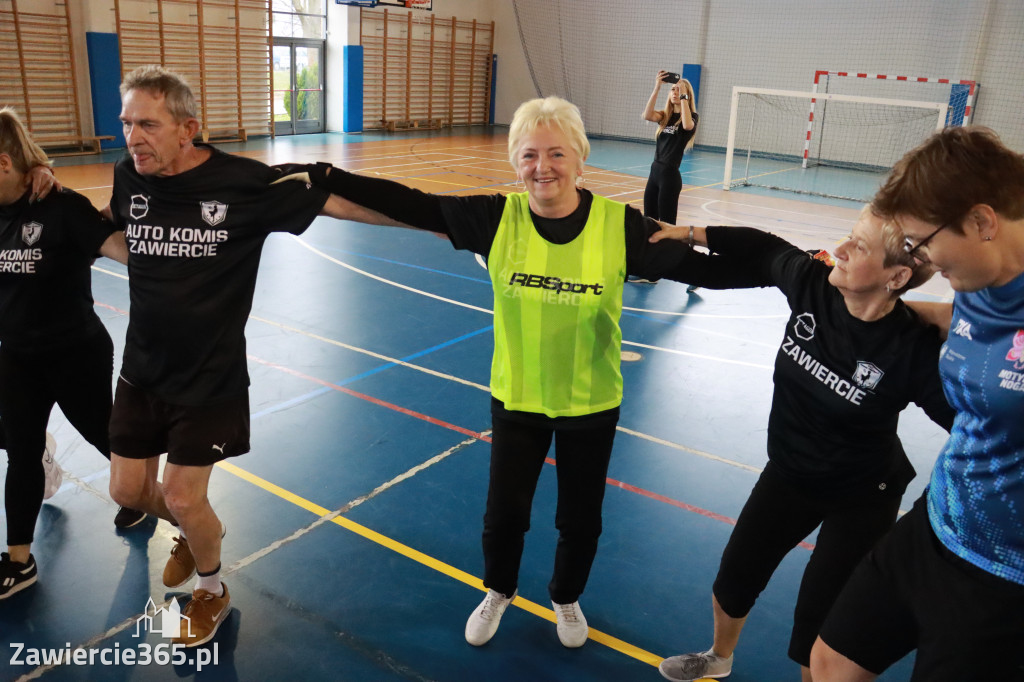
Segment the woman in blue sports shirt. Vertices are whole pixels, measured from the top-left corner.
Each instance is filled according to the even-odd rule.
[[[1024,424],[1024,156],[1006,146],[991,129],[953,127],[940,131],[899,161],[874,201],[875,210],[897,221],[906,235],[906,250],[918,260],[932,263],[955,291],[953,307],[945,311],[949,334],[938,362],[946,396],[957,412],[951,435],[938,457],[925,495],[856,570],[828,616],[811,655],[815,682],[868,682],[912,650],[918,650],[912,680],[927,682],[981,679],[1024,681]]]

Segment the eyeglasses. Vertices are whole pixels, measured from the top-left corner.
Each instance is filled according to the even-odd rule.
[[[909,237],[905,237],[904,244],[904,251],[910,256],[924,263],[929,262],[927,256],[921,254],[919,250],[926,245],[942,230],[950,225],[948,224],[942,224],[925,238],[915,245]]]

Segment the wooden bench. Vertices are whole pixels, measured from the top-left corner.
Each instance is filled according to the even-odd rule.
[[[247,134],[245,128],[229,128],[227,129],[206,129],[200,131],[202,142],[247,142]]]
[[[442,119],[438,118],[433,118],[429,119],[418,119],[382,120],[385,130],[389,131],[417,129],[422,130],[431,130],[440,129],[444,127]]]
[[[102,152],[101,142],[115,140],[114,136],[108,135],[80,136],[57,134],[49,135],[33,135],[32,139],[51,156],[70,156],[75,155],[98,154]]]

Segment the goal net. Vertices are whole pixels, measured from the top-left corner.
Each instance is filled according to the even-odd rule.
[[[873,196],[885,174],[901,156],[946,124],[948,103],[835,94],[738,87],[733,87],[727,145],[724,190],[738,185],[751,186],[866,202]],[[813,102],[815,109],[809,116]]]
[[[948,106],[945,126],[967,125],[973,118],[979,85],[975,80],[958,78],[910,76],[844,71],[817,70],[815,74],[811,92],[916,100],[921,101],[946,102]],[[812,99],[809,121],[813,120],[818,111]],[[813,143],[812,136],[808,134],[805,146],[809,150]],[[824,115],[828,112],[823,108],[820,113]],[[805,159],[804,168],[809,165]],[[808,129],[813,130],[809,122]]]

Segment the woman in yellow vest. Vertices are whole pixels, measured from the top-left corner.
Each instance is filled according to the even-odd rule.
[[[517,591],[519,567],[535,489],[551,442],[555,441],[559,498],[555,521],[559,536],[549,593],[557,619],[557,634],[564,647],[582,647],[589,631],[578,601],[588,580],[602,527],[601,513],[607,473],[622,397],[620,363],[622,290],[626,275],[687,280],[713,287],[718,267],[683,243],[670,240],[655,245],[647,240],[660,226],[633,207],[598,196],[579,186],[590,147],[577,106],[552,96],[525,102],[515,113],[509,132],[509,158],[526,193],[443,196],[424,193],[394,182],[352,174],[325,164],[279,166],[282,177],[304,179],[407,225],[447,235],[455,247],[486,256],[494,293],[494,351],[491,375],[493,429],[489,486],[483,533],[486,596],[470,616],[464,632],[468,643],[479,646],[490,640]]]

